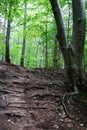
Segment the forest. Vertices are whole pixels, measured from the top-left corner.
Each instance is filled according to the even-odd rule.
[[[0,130],[58,130],[87,130],[87,0],[30,0],[0,0],[0,119]]]

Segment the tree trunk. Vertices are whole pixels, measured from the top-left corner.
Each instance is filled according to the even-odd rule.
[[[73,30],[71,44],[69,45],[67,41],[65,29],[63,21],[60,7],[58,2],[56,1],[58,0],[50,0],[50,2],[52,6],[52,8],[54,15],[57,27],[57,39],[59,42],[60,48],[62,52],[64,58],[65,66],[66,71],[67,75],[69,81],[75,89],[76,89],[79,84],[82,85],[83,77],[82,62],[82,58],[84,50],[85,33],[85,20],[86,22],[85,17],[85,1],[83,0],[72,0],[73,19]]]
[[[86,22],[85,9],[85,0],[81,0],[75,1],[77,0],[72,0],[73,17],[73,31],[71,44],[74,49],[74,54],[76,59],[75,61],[77,66],[78,76],[79,76],[78,78],[80,83],[82,84],[83,78],[83,72],[82,61],[84,49],[85,37]]]
[[[6,18],[4,18],[3,31],[3,44],[7,43],[6,42]],[[3,51],[1,61],[5,61],[5,53]]]
[[[23,32],[23,43],[22,47],[21,58],[20,65],[23,66],[24,66],[24,62],[25,50],[26,38],[26,21],[27,9],[27,5],[25,1],[25,4],[24,15],[24,19]]]
[[[46,22],[46,44],[45,48],[46,46],[45,51],[45,67],[48,68],[48,24]]]
[[[70,41],[70,36],[71,32],[70,27],[70,23],[71,13],[70,9],[71,11],[71,7],[69,3],[70,0],[68,0],[68,13],[69,11],[68,15],[67,28],[67,39],[69,43]]]
[[[10,3],[9,6],[8,19],[7,26],[6,39],[6,49],[5,58],[6,62],[9,62],[10,64],[10,58],[9,45],[10,36],[11,22],[11,15],[12,3]]]
[[[53,58],[54,68],[57,68],[57,70],[59,66],[58,63],[59,59],[58,58],[58,46],[57,39],[55,37],[54,46],[54,54]]]

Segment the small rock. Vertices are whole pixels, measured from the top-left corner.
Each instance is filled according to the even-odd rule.
[[[79,125],[83,127],[84,125],[85,124],[81,124]]]
[[[59,127],[56,123],[53,127],[56,129],[59,129]]]
[[[11,119],[8,119],[7,122],[11,122]]]

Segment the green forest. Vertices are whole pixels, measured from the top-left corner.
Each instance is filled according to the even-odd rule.
[[[0,60],[6,62],[4,61],[11,63],[25,67],[30,68],[59,68],[65,69],[70,83],[73,79],[73,82],[74,86],[77,86],[78,83],[84,85],[82,84],[84,75],[83,73],[86,72],[87,68],[87,60],[86,56],[87,50],[87,39],[86,32],[87,28],[86,24],[87,16],[86,18],[87,8],[87,1],[83,0],[80,3],[69,0],[64,0],[66,1],[61,0],[53,2],[52,0],[33,1],[25,0],[11,0],[5,1],[7,0],[1,0],[0,7],[0,29],[1,27],[0,35]],[[74,83],[75,80],[76,83]]]
[[[52,11],[52,8],[49,1],[47,0],[42,0],[37,1],[33,0],[11,0],[5,1],[7,0],[1,0],[0,5],[0,60],[2,61],[6,61],[6,56],[5,58],[6,50],[6,36],[8,37],[9,43],[9,58],[11,63],[19,65],[21,64],[21,58],[23,58],[24,62],[23,66],[25,67],[32,68],[41,68],[50,67],[54,68],[55,67],[59,67],[64,68],[64,63],[62,55],[60,50],[58,41],[56,41],[56,32],[57,34],[56,26],[54,18]],[[72,30],[73,21],[72,20],[72,4],[71,0],[58,0],[60,1],[61,9],[62,14],[66,31],[68,44],[70,44],[71,40]],[[85,38],[85,46],[83,58],[83,65],[85,72],[87,69],[87,61],[86,57],[87,47],[86,42],[87,44],[87,35]],[[7,34],[7,30],[9,27],[9,34]],[[23,47],[24,48],[24,52],[22,52]],[[8,25],[8,22],[10,22],[10,25]]]
[[[0,59],[1,61],[5,61],[6,60],[5,56],[6,50],[6,42],[8,19],[10,23],[10,25],[9,30],[10,28],[9,45],[9,54],[10,62],[16,64],[20,65],[21,63],[21,59],[22,55],[24,59],[24,64],[23,66],[30,68],[49,67],[54,67],[54,46],[56,31],[55,23],[51,9],[51,7],[49,1],[43,1],[45,0],[40,1],[36,1],[20,0],[21,1],[15,0],[11,1],[2,1],[0,4],[0,29],[1,27],[0,35]],[[62,67],[63,66],[61,53],[59,57],[60,57],[59,63]],[[24,48],[24,54],[22,54],[22,48]],[[24,40],[25,38],[25,45],[23,45]],[[65,5],[67,9],[68,12],[68,9],[66,5]],[[11,8],[10,6],[11,3]]]
[[[0,0],[0,118],[1,116],[0,122],[1,130],[58,130],[87,130],[87,0]]]

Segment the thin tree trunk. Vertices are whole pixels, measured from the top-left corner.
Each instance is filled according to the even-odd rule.
[[[3,40],[3,44],[5,44],[6,32],[6,18],[4,18],[4,22],[3,29],[4,39]]]
[[[3,44],[7,43],[6,42],[6,18],[4,18],[4,22],[3,29]],[[5,61],[5,53],[3,51],[1,61]]]
[[[43,67],[42,66],[42,62],[43,50],[42,45],[40,45],[40,57],[39,68]]]
[[[8,19],[7,26],[6,39],[6,49],[5,58],[6,62],[9,62],[10,64],[10,56],[9,43],[10,37],[11,23],[11,15],[12,3],[10,3],[9,6]]]
[[[46,22],[46,50],[45,57],[46,55],[45,60],[45,66],[47,69],[48,65],[48,39],[47,32],[48,34],[47,30],[48,32],[48,26]]]
[[[59,61],[58,56],[58,46],[57,39],[55,37],[54,46],[54,54],[53,58],[54,68],[58,68],[58,59]]]
[[[25,4],[24,15],[24,19],[23,32],[23,43],[22,47],[21,58],[20,65],[23,66],[24,66],[24,62],[25,50],[26,38],[26,21],[27,9],[27,5],[25,1]]]

